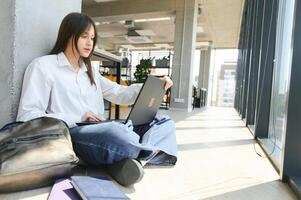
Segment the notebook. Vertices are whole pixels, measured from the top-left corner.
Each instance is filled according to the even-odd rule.
[[[71,180],[69,179],[60,179],[56,180],[53,186],[49,195],[48,200],[81,200],[80,196],[78,195],[76,191],[71,184]]]
[[[153,120],[157,113],[164,96],[165,92],[164,86],[165,82],[162,80],[154,76],[150,75],[149,75],[144,84],[137,97],[133,107],[124,123],[125,123],[129,120],[131,120],[133,125],[136,126],[150,123]],[[104,120],[106,121],[96,122],[83,122],[75,123],[79,126],[84,125],[103,123],[110,121],[115,121],[113,120]],[[123,121],[117,120],[121,123]]]
[[[80,176],[71,176],[71,183],[80,196],[83,200],[129,200],[129,198],[124,194],[122,190],[117,187],[111,180],[105,177],[100,177]]]

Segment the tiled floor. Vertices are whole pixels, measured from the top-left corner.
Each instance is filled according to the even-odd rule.
[[[154,167],[145,169],[145,175],[142,181],[132,187],[126,188],[120,187],[131,199],[140,200],[174,200],[217,199],[242,200],[240,199],[253,200],[263,199],[266,200],[286,200],[297,199],[288,186],[278,180],[279,176],[270,163],[267,158],[260,157],[256,154],[255,150],[261,154],[263,154],[259,146],[255,143],[251,134],[240,119],[236,112],[233,108],[222,108],[212,107],[205,110],[195,110],[191,113],[176,111],[161,111],[169,114],[175,120],[177,129],[178,153],[178,164],[174,167]],[[0,195],[0,200],[33,199],[47,199],[48,193],[51,187],[47,187],[39,189],[11,194],[6,194]],[[102,174],[103,172],[97,168],[92,170],[79,170],[79,173],[90,174]]]

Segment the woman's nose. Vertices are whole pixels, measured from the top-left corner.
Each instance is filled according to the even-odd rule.
[[[93,42],[93,40],[92,39],[88,39],[88,40],[87,44],[91,46],[92,46]]]

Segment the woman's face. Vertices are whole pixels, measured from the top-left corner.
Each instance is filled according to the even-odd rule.
[[[93,46],[93,40],[95,36],[95,31],[93,26],[92,25],[83,33],[82,33],[78,40],[77,46],[79,51],[79,53],[81,57],[88,57],[90,54],[92,50]]]

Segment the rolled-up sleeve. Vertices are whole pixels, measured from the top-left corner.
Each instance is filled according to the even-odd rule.
[[[99,74],[100,83],[103,95],[103,97],[107,100],[120,105],[129,105],[134,104],[134,103],[139,92],[142,86],[142,84],[133,84],[129,86],[123,86],[116,83],[100,75]]]

